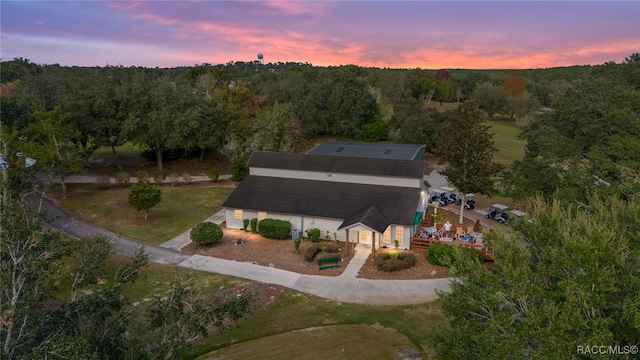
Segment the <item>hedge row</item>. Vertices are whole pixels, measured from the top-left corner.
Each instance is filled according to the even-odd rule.
[[[416,262],[416,258],[413,253],[405,252],[393,252],[391,253],[387,253],[381,254],[376,257],[375,264],[377,269],[381,271],[390,272],[397,271],[410,268],[414,266]]]
[[[258,222],[258,230],[259,234],[267,238],[276,239],[288,239],[291,231],[291,223],[287,221],[282,220],[270,219],[264,219]]]
[[[434,265],[448,266],[452,265],[455,261],[455,250],[453,245],[437,243],[433,243],[429,245],[427,256],[427,261]],[[481,262],[483,261],[483,257],[481,252],[473,249],[462,247],[457,246],[458,250],[462,252],[463,256],[475,257]]]

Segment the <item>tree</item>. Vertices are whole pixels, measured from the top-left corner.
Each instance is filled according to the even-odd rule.
[[[452,282],[451,293],[440,293],[444,313],[449,317],[451,326],[435,335],[438,353],[443,358],[479,358],[483,359],[510,358],[575,358],[577,347],[586,345],[615,346],[634,345],[640,343],[640,269],[637,264],[640,260],[640,243],[637,235],[640,228],[640,199],[636,196],[626,202],[610,197],[591,197],[584,206],[567,205],[558,200],[534,199],[528,209],[530,222],[524,221],[514,223],[514,231],[500,232],[488,239],[496,254],[495,266],[487,267],[470,258],[459,258],[452,270],[458,281]]]
[[[511,75],[503,81],[502,87],[507,93],[513,97],[517,97],[523,94],[526,90],[526,83],[523,77],[519,75]]]
[[[33,213],[24,207],[20,199],[15,202],[2,200],[0,223],[0,311],[2,320],[0,324],[0,339],[2,343],[2,351],[0,355],[4,355],[10,358],[20,358],[20,354],[28,351],[32,345],[30,341],[30,331],[38,322],[38,309],[45,296],[46,281],[53,272],[52,266],[60,259],[70,253],[70,248],[63,235],[50,228],[43,226],[43,215]]]
[[[137,144],[145,146],[155,153],[158,170],[164,170],[163,157],[165,149],[180,146],[184,141],[181,135],[181,125],[196,118],[200,115],[200,109],[197,105],[197,101],[192,89],[185,80],[174,80],[168,75],[164,75],[156,79],[150,79],[143,73],[139,73],[130,88],[129,102],[129,116],[123,124],[123,131],[124,137]]]
[[[159,359],[177,359],[179,351],[187,344],[207,334],[212,329],[224,330],[234,325],[249,312],[256,293],[250,288],[237,294],[202,294],[191,279],[174,276],[168,289],[154,289],[155,294],[147,306],[136,306],[123,292],[124,285],[135,283],[148,260],[143,247],[138,248],[131,258],[122,262],[116,271],[110,272],[104,262],[112,247],[111,240],[102,238],[72,240],[44,224],[44,215],[30,211],[35,205],[21,198],[3,203],[0,221],[0,319],[0,358],[5,359]],[[50,292],[53,279],[72,282],[68,298],[60,297],[61,292],[54,298]],[[109,278],[109,282],[96,288],[96,280]],[[64,256],[75,261],[62,261]]]
[[[392,129],[399,130],[400,142],[412,144],[425,144],[427,152],[433,153],[437,147],[439,140],[439,135],[444,122],[446,121],[447,115],[440,113],[436,110],[430,108],[424,109],[419,101],[413,101],[394,108],[394,113],[390,122]]]
[[[493,136],[488,126],[483,124],[479,107],[475,101],[469,100],[458,107],[451,118],[444,125],[441,131],[438,152],[440,162],[448,163],[448,167],[441,172],[462,194],[462,198],[459,222],[463,224],[463,218],[465,198],[464,193],[480,193],[485,194],[491,192],[493,185],[492,178],[500,172],[503,167],[499,164],[493,162],[493,153],[498,150],[494,147]]]
[[[494,115],[503,109],[507,102],[507,93],[500,87],[487,83],[482,83],[476,87],[471,96],[477,103],[480,109],[487,113],[489,119],[492,119]]]
[[[129,204],[133,206],[138,211],[142,211],[144,215],[144,220],[147,221],[148,215],[148,210],[158,204],[162,199],[162,192],[146,181],[140,181],[131,187],[129,194]]]
[[[529,92],[525,91],[525,92],[516,97],[509,97],[505,106],[505,109],[512,115],[512,119],[515,115],[516,127],[522,127],[522,121],[526,119],[527,116],[531,114],[538,109],[539,109],[540,105],[536,98],[532,96]]]
[[[45,167],[59,177],[61,186],[63,191],[63,199],[66,199],[67,194],[66,181],[67,176],[81,170],[82,164],[80,153],[80,149],[76,143],[78,132],[68,121],[68,114],[64,113],[59,105],[52,110],[48,111],[40,109],[35,111],[33,115],[36,122],[20,133],[26,138],[25,148],[28,149],[30,155],[38,159],[39,165]]]
[[[523,136],[527,143],[523,160],[514,162],[508,181],[515,193],[522,197],[541,192],[548,198],[557,196],[569,201],[584,201],[590,192],[596,189],[614,196],[627,197],[640,191],[640,126],[637,115],[640,111],[640,94],[633,87],[605,77],[597,76],[584,83],[580,90],[570,90],[554,104],[554,111],[543,115],[524,129]]]

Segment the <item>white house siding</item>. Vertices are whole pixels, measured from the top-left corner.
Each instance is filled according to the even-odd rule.
[[[337,230],[344,220],[313,217],[309,217],[289,214],[283,214],[267,212],[267,218],[289,221],[292,225],[292,229],[297,229],[302,230],[302,236],[306,237],[305,230],[316,228],[320,229],[322,238],[326,237],[326,231],[328,231],[332,240],[333,238],[333,233],[336,232],[338,241],[346,242],[346,230],[343,229],[339,231]],[[392,247],[395,245],[394,240],[396,239],[397,227],[403,227],[402,241],[399,243],[400,248],[409,248],[413,228],[412,226],[390,225],[391,229],[391,243],[383,243],[382,235],[375,233],[376,245]],[[226,223],[227,228],[243,229],[243,220],[234,218],[234,209],[225,209]],[[363,226],[357,226],[350,229],[349,239],[350,243],[359,243],[359,231],[371,231]],[[243,210],[243,218],[248,219],[257,218],[259,211],[253,211]],[[368,239],[373,238],[370,233]]]
[[[365,175],[318,172],[294,170],[289,170],[265,168],[250,168],[250,175],[274,177],[291,179],[314,180],[320,181],[339,182],[372,185],[393,186],[415,188],[424,188],[422,179],[385,176]]]

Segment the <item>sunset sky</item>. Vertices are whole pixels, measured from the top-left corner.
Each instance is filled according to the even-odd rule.
[[[20,56],[39,64],[59,64],[65,66],[101,66],[112,65],[158,67],[190,66],[203,63],[218,64],[233,61],[254,61],[258,53],[264,54],[264,62],[308,62],[318,66],[353,64],[370,67],[439,69],[446,68],[492,69],[499,68],[537,68],[604,63],[610,61],[620,62],[633,53],[640,52],[640,1],[294,1],[20,1],[2,0],[0,4],[1,18],[0,58],[6,61]]]

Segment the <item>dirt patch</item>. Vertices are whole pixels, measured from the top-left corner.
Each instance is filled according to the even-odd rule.
[[[324,255],[320,252],[312,262],[305,261],[304,256],[306,249],[315,244],[307,240],[302,241],[297,253],[292,240],[276,240],[264,238],[260,235],[242,230],[225,228],[222,224],[224,235],[220,243],[212,246],[203,246],[192,243],[181,249],[185,253],[202,255],[272,267],[302,274],[330,276],[337,276],[342,274],[350,259],[346,253],[346,244],[342,243],[337,244],[341,252],[331,253],[344,257],[339,268],[320,270],[316,259]],[[320,241],[318,245],[336,245],[334,241]],[[355,254],[351,248],[350,255]]]
[[[367,260],[358,273],[358,277],[366,279],[393,280],[412,280],[427,279],[446,278],[451,276],[447,267],[432,265],[426,259],[426,251],[422,250],[411,250],[416,256],[416,263],[412,268],[391,272],[379,271],[375,266],[373,254],[369,255]],[[394,249],[386,249],[382,248],[377,250],[376,257],[392,251],[397,251]],[[396,250],[401,252],[406,250]]]
[[[227,228],[222,224],[224,235],[220,243],[212,246],[203,246],[193,243],[186,246],[180,251],[191,254],[196,254],[272,267],[307,275],[336,276],[341,275],[354,253],[353,246],[349,253],[351,257],[347,257],[346,250],[346,244],[341,242],[337,244],[341,251],[337,253],[343,257],[340,268],[320,270],[317,261],[305,262],[304,255],[305,250],[314,244],[306,239],[300,244],[299,253],[296,253],[292,239],[280,240],[267,239],[258,234],[236,229]],[[377,270],[371,254],[359,272],[358,277],[368,279],[406,280],[444,278],[450,276],[446,267],[432,265],[427,262],[425,257],[426,251],[412,251],[417,257],[416,265],[412,268],[394,272],[385,272]],[[335,245],[335,241],[320,241],[319,245]],[[377,250],[377,254],[396,250],[382,248]],[[323,256],[321,252],[316,258]]]

